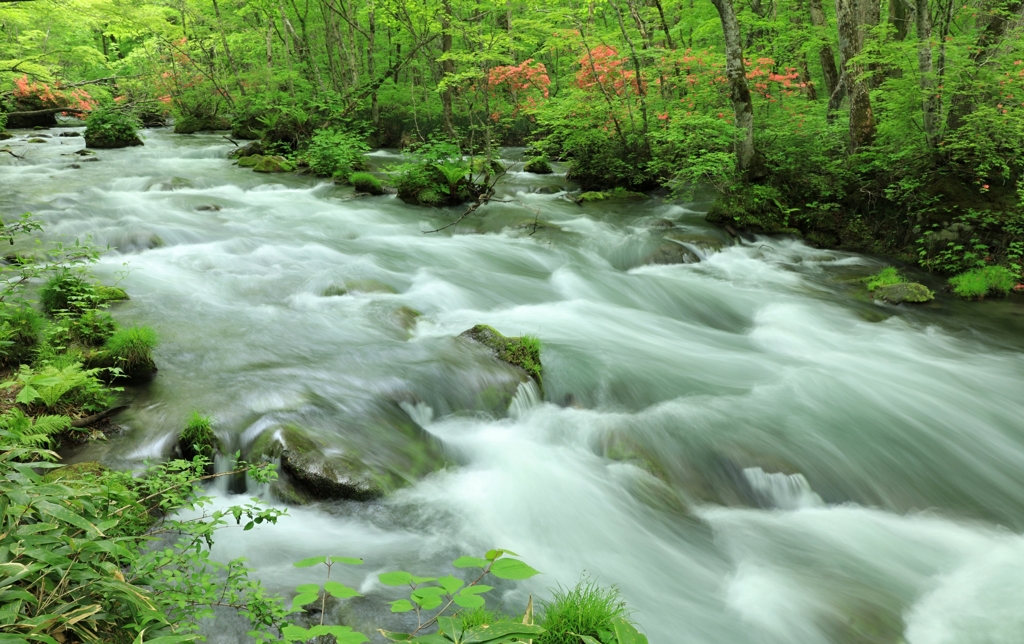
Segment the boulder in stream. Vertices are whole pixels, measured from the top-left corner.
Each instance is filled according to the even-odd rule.
[[[137,135],[130,138],[114,138],[100,134],[94,134],[87,131],[85,138],[86,146],[90,148],[103,149],[114,149],[138,146],[144,145],[142,140]]]
[[[492,327],[485,325],[477,325],[459,335],[467,339],[487,347],[496,359],[523,370],[528,376],[534,380],[543,395],[542,369],[540,354],[540,341],[531,336],[510,337],[502,334]]]
[[[872,291],[872,296],[877,299],[882,300],[891,304],[912,303],[922,303],[930,301],[934,299],[934,293],[924,285],[914,282],[906,282],[897,284],[880,286]]]
[[[260,158],[253,168],[254,172],[263,173],[281,173],[292,172],[295,170],[295,166],[282,156],[265,156]]]
[[[644,258],[643,264],[688,264],[697,263],[701,260],[692,250],[683,244],[672,240],[666,240]]]
[[[243,158],[255,156],[262,156],[264,151],[261,141],[253,141],[248,144],[237,148],[229,154],[229,158]]]
[[[535,174],[552,174],[553,170],[547,159],[539,156],[531,159],[524,164],[524,171]]]

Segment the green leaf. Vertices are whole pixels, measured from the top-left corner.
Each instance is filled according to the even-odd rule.
[[[331,564],[337,563],[349,565],[361,565],[365,562],[360,558],[344,557],[331,556],[327,558]]]
[[[412,638],[411,634],[387,631],[383,629],[378,629],[382,636],[392,641],[408,641]]]
[[[452,565],[457,568],[486,568],[489,562],[485,559],[474,557],[464,556],[455,560]]]
[[[450,617],[438,617],[437,622],[439,626],[440,632],[455,641],[460,641],[462,634],[461,621],[458,621]]]
[[[515,559],[501,559],[494,562],[490,569],[490,573],[499,578],[510,580],[519,580],[528,579],[540,573],[523,562]]]
[[[439,578],[438,582],[448,594],[456,593],[464,584],[463,580],[456,578],[453,576],[447,576]]]
[[[35,505],[40,511],[61,521],[82,529],[91,534],[102,536],[97,527],[87,521],[76,514],[61,506],[45,501],[36,501]]]
[[[424,577],[412,576],[412,582],[416,584],[426,583],[436,581],[438,578],[430,577]]]
[[[453,600],[455,604],[463,608],[467,608],[471,609],[480,608],[486,605],[484,598],[477,595],[460,595],[453,596]]]
[[[490,561],[494,561],[503,555],[509,555],[518,557],[519,555],[509,550],[501,549],[492,549],[485,554],[485,558]]]
[[[395,613],[408,612],[414,610],[415,607],[410,601],[402,599],[404,600],[398,600],[391,603],[391,612]]]
[[[292,613],[301,610],[303,606],[310,604],[320,598],[320,586],[316,584],[305,584],[296,587],[297,596],[293,600],[291,609]]]
[[[570,633],[582,639],[585,644],[601,644],[603,643],[590,636],[582,635],[574,633]]]
[[[452,644],[453,641],[439,634],[430,634],[428,635],[420,636],[410,641],[416,644]]]
[[[463,588],[459,593],[459,595],[465,596],[482,594],[493,590],[492,586],[481,584],[474,585]]]
[[[340,583],[333,581],[327,581],[324,585],[324,589],[333,596],[340,599],[344,599],[359,596],[361,595],[355,590]]]
[[[326,557],[322,556],[320,557],[313,557],[304,559],[294,563],[293,562],[293,566],[299,568],[304,568],[309,567],[326,562]]]
[[[282,627],[282,634],[286,641],[296,641],[305,642],[311,638],[307,629],[292,625]]]
[[[611,622],[615,631],[615,634],[619,644],[648,644],[648,640],[646,636],[638,631],[632,624],[620,617],[616,617]]]
[[[402,586],[410,584],[413,582],[413,577],[410,573],[402,571],[397,571],[380,574],[378,577],[381,583],[390,586]]]
[[[521,639],[527,639],[544,633],[546,629],[539,626],[533,625],[510,623],[498,623],[496,624],[479,626],[468,630],[463,634],[462,644],[484,644],[511,637],[517,637]]]

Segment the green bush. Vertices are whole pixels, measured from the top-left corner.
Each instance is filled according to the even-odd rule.
[[[338,129],[322,129],[315,132],[305,153],[305,157],[312,172],[318,175],[328,177],[341,177],[345,178],[355,171],[362,170],[365,166],[362,155],[370,149],[361,136],[350,132]]]
[[[39,292],[40,303],[45,314],[53,317],[60,313],[69,313],[73,315],[78,315],[96,305],[96,291],[94,285],[75,272],[64,270],[55,274],[44,283]]]
[[[349,183],[354,186],[357,191],[368,193],[374,195],[380,195],[384,194],[384,189],[379,179],[372,174],[365,172],[356,172],[349,175]]]
[[[906,282],[905,278],[893,267],[888,267],[877,273],[866,278],[867,290],[872,291],[880,287],[890,286]]]
[[[69,324],[69,338],[85,346],[94,347],[102,346],[117,330],[117,324],[111,315],[102,311],[93,309],[87,311],[76,319],[72,319]]]
[[[157,344],[157,337],[155,331],[147,326],[133,326],[116,331],[107,341],[103,351],[109,362],[115,367],[120,368],[125,375],[131,378],[145,377],[153,374],[157,369],[151,353]]]
[[[192,461],[196,456],[200,456],[208,460],[212,460],[219,446],[219,442],[213,430],[211,417],[202,415],[197,411],[193,411],[186,424],[185,428],[179,438],[179,448],[184,458]]]
[[[544,615],[540,625],[547,630],[535,639],[536,644],[580,644],[580,635],[592,637],[601,642],[614,642],[614,620],[627,618],[628,614],[625,603],[616,587],[602,587],[592,580],[583,579],[572,588],[560,588],[554,591],[552,599],[544,605]]]
[[[29,306],[5,305],[0,310],[0,363],[7,365],[15,365],[26,361],[31,357],[32,351],[39,345],[39,339],[45,323],[39,313]]]
[[[956,294],[962,297],[972,299],[980,299],[989,294],[1006,295],[1018,282],[1018,276],[1008,269],[1001,266],[985,266],[987,267],[973,269],[959,275],[950,278],[949,282]]]
[[[542,156],[538,156],[531,159],[525,163],[523,171],[536,174],[550,174],[554,171],[546,158]]]
[[[431,206],[454,205],[473,199],[481,193],[484,187],[473,183],[470,162],[464,159],[460,147],[456,144],[440,141],[432,141],[416,148],[412,154],[412,161],[391,168],[394,183],[400,199],[409,204]]]
[[[138,145],[143,145],[138,136],[139,123],[132,114],[126,111],[107,108],[100,108],[92,111],[86,121],[86,129],[84,134],[86,146],[92,148],[119,148]]]

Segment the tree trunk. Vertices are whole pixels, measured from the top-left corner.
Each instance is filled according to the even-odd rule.
[[[245,91],[238,74],[237,69],[231,55],[226,36],[226,30],[224,29],[217,0],[213,0],[213,5],[222,43],[229,66],[234,77],[241,96],[245,97]]]
[[[455,139],[456,135],[454,127],[452,102],[453,92],[448,82],[452,80],[450,76],[454,75],[455,69],[454,62],[447,57],[451,53],[453,41],[452,36],[452,9],[450,0],[443,0],[442,27],[442,79],[445,85],[441,95],[443,112],[443,123],[446,133],[450,138]]]
[[[851,152],[871,143],[874,136],[875,124],[870,100],[868,83],[863,77],[865,70],[863,66],[851,62],[861,51],[864,35],[862,29],[871,17],[871,11],[865,11],[862,4],[865,0],[836,0],[836,10],[840,52],[845,78],[845,91],[849,98],[849,128]]]
[[[732,0],[712,0],[719,14],[725,39],[727,64],[726,71],[735,118],[735,124],[741,132],[735,143],[735,151],[737,159],[737,169],[742,173],[748,173],[754,166],[756,157],[753,140],[753,105],[746,78],[740,30]]]
[[[908,15],[909,6],[905,0],[889,0],[889,14],[888,18],[889,22],[894,28],[893,38],[897,41],[904,41],[908,35],[911,21]],[[918,0],[917,5],[919,11],[920,3]]]
[[[839,100],[841,101],[840,75],[836,67],[834,53],[830,45],[826,44],[819,49],[819,58],[823,73],[827,93],[830,98],[838,91],[840,92]],[[808,4],[811,22],[817,32],[827,32],[827,22],[823,7],[822,0],[809,0]]]
[[[932,28],[928,0],[916,0],[916,28],[919,45],[918,56],[922,102],[923,127],[928,148],[936,148],[938,143],[939,111],[939,98],[936,92],[933,71],[931,35]]]
[[[375,65],[374,48],[376,37],[376,25],[375,0],[370,0],[368,10],[368,41],[366,54],[367,58],[367,76],[372,79],[375,78]],[[380,127],[380,114],[377,91],[373,91],[371,95],[371,117],[373,126],[375,130]]]

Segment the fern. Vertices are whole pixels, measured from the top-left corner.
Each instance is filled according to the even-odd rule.
[[[97,375],[102,369],[83,370],[81,363],[74,363],[60,368],[50,365],[37,371],[26,365],[22,365],[15,379],[5,382],[1,385],[4,389],[20,386],[20,390],[15,398],[16,402],[25,405],[32,405],[39,402],[48,409],[55,407],[68,393],[81,389],[90,389],[98,385]]]
[[[17,447],[32,448],[50,448],[55,446],[55,439],[57,435],[71,427],[71,420],[68,416],[58,415],[47,415],[34,418],[26,415],[19,409],[15,408],[0,416],[0,428],[5,429],[6,438]]]

